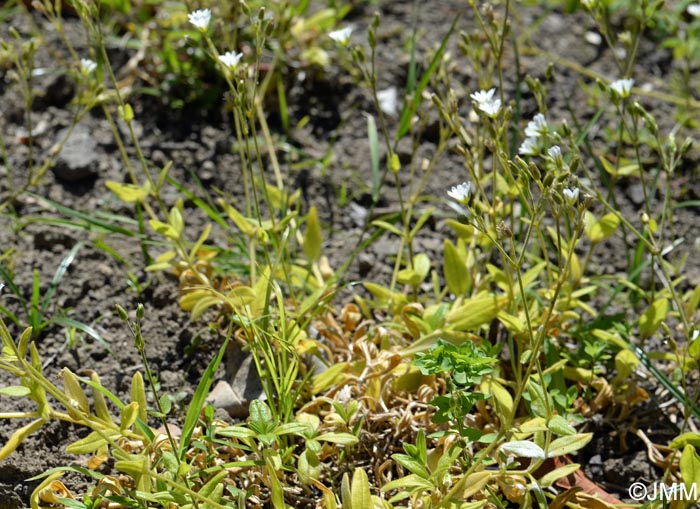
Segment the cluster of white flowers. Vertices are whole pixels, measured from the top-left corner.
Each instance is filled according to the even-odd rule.
[[[539,145],[538,140],[545,137],[548,132],[548,125],[544,116],[542,113],[538,113],[528,124],[525,130],[526,138],[520,146],[518,151],[520,155],[537,155],[539,152]]]
[[[616,96],[622,99],[629,97],[634,81],[633,79],[620,79],[613,82],[610,86],[611,90],[615,93]]]
[[[692,3],[694,4],[690,4],[686,7],[686,11],[692,16],[697,18],[700,17],[700,4],[696,3]]]
[[[347,46],[350,41],[350,37],[352,33],[353,28],[349,26],[347,27],[330,32],[328,35],[331,39],[343,46]]]
[[[495,118],[500,111],[502,103],[500,99],[494,98],[495,88],[493,88],[487,91],[480,91],[472,93],[470,96],[476,108],[490,118]]]
[[[471,190],[471,183],[466,181],[461,184],[454,186],[449,190],[447,192],[448,195],[455,200],[461,202],[465,202],[468,200]]]

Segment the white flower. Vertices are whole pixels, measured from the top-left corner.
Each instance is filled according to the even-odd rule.
[[[578,202],[580,192],[578,186],[573,188],[564,188],[563,191],[564,197],[567,203],[571,207],[575,207]]]
[[[634,79],[619,79],[611,84],[610,87],[618,97],[623,99],[628,97],[630,93],[632,87],[634,83]]]
[[[471,189],[471,182],[462,182],[464,183],[452,187],[451,190],[448,190],[447,193],[450,197],[457,201],[466,202],[469,196]]]
[[[495,91],[495,87],[487,91],[480,91],[472,93],[470,97],[475,104],[476,108],[477,108],[488,117],[495,118],[501,109],[501,100],[493,98]]]
[[[354,29],[350,26],[344,28],[333,31],[328,34],[330,38],[341,45],[345,46],[349,43],[351,34]]]
[[[695,329],[690,337],[691,341],[697,340],[699,336],[700,338],[700,330],[696,329]],[[3,286],[0,286],[0,290],[2,287]]]
[[[94,71],[97,67],[97,63],[92,60],[84,58],[82,58],[80,62],[81,69],[85,74],[89,74]]]
[[[537,141],[537,138],[527,137],[523,142],[519,148],[518,153],[521,155],[529,155],[533,156],[539,154],[539,149]]]
[[[584,7],[590,10],[591,10],[596,6],[597,2],[597,0],[582,0],[582,3]]]
[[[537,138],[541,136],[545,136],[548,131],[548,126],[545,118],[543,114],[538,113],[528,124],[525,130],[525,136],[529,138]]]
[[[196,27],[201,30],[206,30],[210,22],[211,16],[211,9],[203,9],[201,10],[196,10],[188,14],[188,20]]]
[[[228,51],[218,57],[221,62],[227,67],[231,69],[235,69],[238,65],[243,55],[242,53],[238,53],[234,51]]]
[[[686,7],[687,13],[694,17],[700,17],[700,4],[695,3],[694,4],[690,4]]]
[[[560,147],[556,145],[554,145],[547,150],[547,154],[551,159],[556,160],[561,158],[562,156]]]

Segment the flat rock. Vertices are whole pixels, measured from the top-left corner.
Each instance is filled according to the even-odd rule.
[[[96,177],[99,159],[97,151],[97,142],[86,127],[78,125],[74,129],[57,158],[53,167],[54,173],[58,179],[67,182],[76,182],[87,178]],[[69,131],[67,128],[62,130],[57,134],[55,142],[57,144],[61,142],[67,135]]]

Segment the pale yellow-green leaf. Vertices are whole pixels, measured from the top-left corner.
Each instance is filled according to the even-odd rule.
[[[25,329],[20,337],[17,348],[18,354],[21,359],[24,359],[26,356],[33,330],[31,327]]]
[[[581,464],[572,463],[560,467],[545,474],[538,482],[539,486],[543,488],[548,488],[553,484],[560,479],[568,476],[574,473],[579,470]]]
[[[397,275],[397,278],[399,282],[410,285],[415,287],[421,284],[429,272],[431,266],[429,257],[426,254],[422,253],[414,257],[414,261],[413,268],[402,269]]]
[[[553,431],[558,434],[566,436],[570,435],[574,435],[576,432],[575,428],[569,424],[565,417],[560,415],[556,415],[549,420],[547,424],[549,429]]]
[[[169,216],[169,223],[179,238],[181,236],[184,230],[184,221],[181,213],[178,207],[176,206],[171,208]]]
[[[669,447],[676,450],[684,448],[688,445],[691,445],[700,448],[700,432],[685,432],[677,437],[670,443]]]
[[[201,248],[208,238],[212,228],[212,224],[207,224],[194,245],[190,251],[190,257],[194,259],[197,253]]]
[[[428,490],[434,487],[433,483],[414,474],[411,474],[404,476],[385,484],[381,487],[381,491],[389,491],[397,489],[406,489],[413,490],[417,488],[421,488],[425,490]],[[391,499],[393,503],[396,499]]]
[[[561,456],[579,450],[589,443],[592,438],[592,433],[582,433],[578,434],[565,436],[558,438],[551,442],[548,451],[547,457],[551,458]]]
[[[598,243],[612,236],[619,226],[620,220],[616,214],[611,212],[605,215],[598,220],[595,217],[590,211],[586,211],[584,218],[585,225],[584,230],[589,239],[594,243]]]
[[[358,443],[358,438],[350,433],[338,432],[327,432],[329,433],[324,433],[316,437],[316,440],[339,444],[340,445],[354,445]]]
[[[93,406],[97,417],[107,422],[113,422],[107,406],[104,394],[95,387],[92,387],[93,401]],[[98,385],[101,385],[99,377],[96,372],[93,371],[90,375],[91,381]]]
[[[466,479],[464,483],[467,486],[460,496],[465,499],[473,496],[481,492],[485,487],[493,473],[486,471],[471,473]]]
[[[311,389],[313,394],[317,394],[329,388],[335,384],[340,380],[344,373],[351,365],[347,362],[341,362],[339,363],[333,364],[326,370],[316,375],[312,379],[313,381]]]
[[[700,486],[700,459],[695,448],[691,445],[685,445],[680,461],[680,470],[683,481],[689,492],[694,492],[697,502],[698,492],[698,486]]]
[[[594,329],[591,334],[595,337],[602,340],[607,342],[610,344],[622,349],[627,349],[628,345],[617,333],[612,333],[608,331],[600,329]]]
[[[403,237],[403,232],[396,227],[392,224],[382,220],[374,220],[371,224],[376,227],[389,231],[395,234],[400,237]]]
[[[78,455],[91,453],[103,447],[109,443],[106,437],[112,439],[116,439],[119,435],[113,432],[111,433],[104,433],[105,437],[96,431],[92,431],[89,435],[70,444],[66,448],[66,453]]]
[[[353,474],[351,486],[351,509],[368,509],[372,507],[372,501],[368,477],[364,469],[362,468],[356,468]]]
[[[502,416],[501,418],[511,415],[514,402],[510,392],[498,382],[494,380],[486,380],[481,383],[481,389],[483,393],[491,395],[495,403],[497,415]]]
[[[638,365],[640,361],[634,353],[628,349],[624,349],[617,353],[615,357],[615,364],[617,372],[615,379],[619,382],[625,381],[632,373]]]
[[[648,338],[657,331],[661,324],[666,318],[668,310],[668,300],[665,298],[660,298],[653,302],[640,317],[639,322],[639,331],[642,338]]]
[[[138,405],[138,418],[145,423],[147,422],[147,400],[143,378],[140,372],[136,371],[132,378],[131,389],[131,402],[136,402]]]
[[[526,326],[525,322],[518,317],[510,314],[505,311],[499,311],[497,315],[500,322],[504,325],[507,330],[513,334],[517,335],[522,333],[526,330]]]
[[[87,397],[76,377],[68,368],[64,367],[62,371],[62,375],[64,387],[64,392],[74,406],[85,414],[89,414],[89,402]]]
[[[306,229],[303,239],[303,250],[306,257],[310,262],[317,262],[321,255],[323,238],[317,210],[315,206],[312,206],[307,216]]]
[[[444,262],[443,269],[445,280],[450,291],[454,295],[458,297],[463,296],[468,292],[471,286],[470,274],[466,264],[466,260],[462,258],[459,251],[449,239],[444,239]]]
[[[149,224],[154,231],[159,234],[165,237],[171,239],[176,240],[180,237],[177,232],[173,227],[166,223],[156,220],[150,220]]]
[[[458,237],[467,240],[471,240],[475,234],[475,230],[473,225],[464,224],[452,219],[449,219],[444,223],[453,230]]]
[[[45,420],[43,419],[38,419],[16,430],[5,444],[0,451],[0,460],[4,460],[30,435],[39,429],[44,424]]]
[[[29,388],[24,386],[8,386],[0,388],[0,395],[15,397],[24,397],[28,396],[31,392]]]
[[[218,503],[221,498],[221,493],[216,492],[224,488],[223,480],[229,475],[228,471],[224,469],[219,472],[209,479],[206,484],[199,489],[199,494],[216,503]]]
[[[447,323],[450,323],[450,329],[461,331],[473,330],[483,325],[490,323],[496,316],[500,307],[504,305],[507,300],[505,296],[498,297],[494,295],[482,295],[463,300],[465,301],[458,307],[449,311],[446,316]]]
[[[148,183],[144,184],[144,186],[140,186],[133,184],[120,183],[113,181],[107,181],[105,185],[111,191],[122,201],[128,203],[143,203],[148,196],[150,191],[150,187]]]
[[[222,207],[223,207],[230,219],[231,219],[241,232],[250,237],[256,236],[257,226],[253,224],[241,214],[232,206],[221,199],[217,200]]]
[[[131,427],[134,423],[139,415],[139,405],[136,401],[132,401],[130,404],[126,405],[122,408],[121,413],[120,430],[123,432]]]
[[[299,478],[302,483],[307,485],[312,483],[314,479],[319,479],[321,472],[321,464],[317,456],[309,451],[307,450],[299,456],[297,467]]]

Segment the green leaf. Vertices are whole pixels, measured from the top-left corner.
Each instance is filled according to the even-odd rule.
[[[198,423],[200,413],[202,409],[215,375],[217,369],[226,351],[231,335],[227,335],[216,357],[208,365],[200,380],[194,395],[190,403],[183,427],[179,445],[178,455],[182,460],[186,452],[191,447],[190,440],[195,428]]]
[[[316,206],[311,206],[307,218],[306,230],[303,239],[303,250],[306,257],[310,262],[314,263],[318,261],[321,255],[323,242],[321,228],[318,217]]]
[[[175,240],[179,239],[179,235],[175,229],[170,225],[157,220],[149,220],[149,223],[152,229],[157,233],[167,238]]]
[[[550,458],[561,456],[579,450],[589,443],[593,435],[592,433],[582,433],[580,434],[570,435],[555,439],[549,446],[547,456]]]
[[[404,284],[407,284],[417,288],[425,279],[430,269],[431,265],[430,259],[426,254],[422,253],[414,257],[413,269],[404,269],[398,272],[397,277],[398,281]]]

